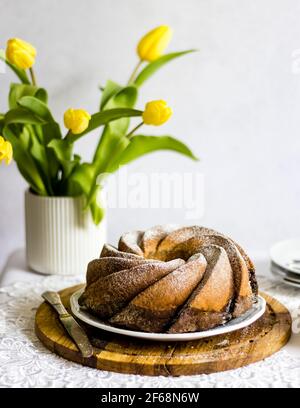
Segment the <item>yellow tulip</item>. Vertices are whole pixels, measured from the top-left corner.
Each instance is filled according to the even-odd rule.
[[[70,130],[73,134],[79,134],[86,130],[89,124],[89,122],[91,118],[90,114],[86,111],[82,109],[75,109],[69,108],[64,114],[64,123],[66,128]]]
[[[6,57],[9,62],[21,69],[26,69],[30,68],[34,65],[35,61],[36,53],[36,49],[29,43],[17,38],[9,39],[7,43],[6,53]]]
[[[0,162],[3,160],[5,160],[7,165],[10,164],[11,161],[13,156],[13,151],[12,146],[10,142],[5,140],[1,135],[0,138]]]
[[[164,100],[156,100],[154,101],[148,102],[145,107],[145,109],[142,115],[143,121],[145,124],[150,125],[158,126],[163,124],[164,123],[169,120],[169,119],[172,115],[172,110],[167,104]]]
[[[164,25],[156,28],[147,33],[140,41],[137,47],[137,52],[141,60],[146,61],[153,61],[161,56],[168,45],[171,39],[172,35],[172,29],[168,26]]]

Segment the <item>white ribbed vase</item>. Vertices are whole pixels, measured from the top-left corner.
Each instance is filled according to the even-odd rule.
[[[28,266],[38,272],[45,274],[76,275],[85,275],[88,262],[95,258],[99,257],[101,249],[106,239],[106,221],[104,218],[98,226],[94,224],[91,216],[90,211],[83,211],[84,201],[83,197],[43,197],[33,194],[28,189],[25,194],[25,213],[26,235],[26,254]]]

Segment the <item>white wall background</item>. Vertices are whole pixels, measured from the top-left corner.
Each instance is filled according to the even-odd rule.
[[[287,237],[295,236],[299,233],[300,203],[300,75],[293,52],[300,49],[300,4],[298,0],[113,0],[30,0],[0,0],[1,19],[0,30],[0,47],[4,48],[7,38],[18,36],[32,42],[38,49],[36,72],[39,83],[49,90],[51,107],[58,119],[62,117],[64,110],[71,106],[87,108],[91,112],[95,111],[99,101],[98,84],[109,78],[122,82],[126,81],[136,61],[135,46],[141,35],[156,25],[169,23],[174,29],[174,38],[168,50],[199,48],[200,52],[172,63],[159,72],[143,89],[140,106],[148,99],[164,98],[172,105],[175,113],[171,121],[162,128],[153,130],[157,133],[172,134],[185,140],[201,158],[201,162],[194,163],[181,156],[167,152],[150,155],[130,165],[129,171],[199,171],[205,174],[205,216],[195,222],[214,227],[231,235],[252,253],[267,251],[272,242]],[[13,249],[24,246],[23,209],[23,192],[26,187],[14,164],[6,168],[3,164],[0,168],[0,267]],[[184,222],[184,210],[116,210],[109,211],[109,238],[114,243],[122,231],[165,222]],[[0,75],[0,110],[5,112],[8,86],[14,75],[8,73]],[[93,149],[95,136],[90,135],[77,147],[87,159]]]

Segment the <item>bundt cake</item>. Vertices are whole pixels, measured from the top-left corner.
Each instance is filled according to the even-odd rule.
[[[99,258],[90,262],[87,269],[86,287],[79,300],[80,305],[111,325],[129,329],[150,332],[182,333],[206,330],[223,324],[233,318],[241,315],[251,308],[256,298],[258,289],[256,281],[254,265],[243,249],[230,238],[211,229],[199,226],[181,227],[171,226],[157,226],[148,230],[125,233],[119,240],[118,248],[105,244]]]

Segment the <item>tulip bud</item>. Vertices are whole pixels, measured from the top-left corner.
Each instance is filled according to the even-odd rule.
[[[137,48],[137,52],[141,60],[146,61],[153,61],[160,57],[163,53],[170,41],[172,36],[172,29],[168,26],[164,25],[156,28],[147,33],[140,41]]]
[[[13,151],[12,146],[10,142],[5,140],[1,135],[0,138],[0,162],[3,160],[5,160],[7,165],[10,164],[11,161],[13,156]]]
[[[91,118],[90,114],[86,111],[82,109],[73,109],[71,108],[66,111],[64,115],[64,123],[66,128],[70,130],[73,134],[79,134],[86,130],[89,124],[89,122]]]
[[[145,109],[142,115],[143,121],[145,124],[150,125],[158,126],[163,124],[164,123],[169,120],[169,119],[172,115],[172,110],[167,104],[164,100],[155,100],[157,101],[152,101],[147,103],[145,107]]]
[[[36,49],[29,43],[17,38],[7,40],[6,56],[7,60],[12,64],[21,69],[26,69],[30,68],[34,65],[35,61],[36,53]]]

